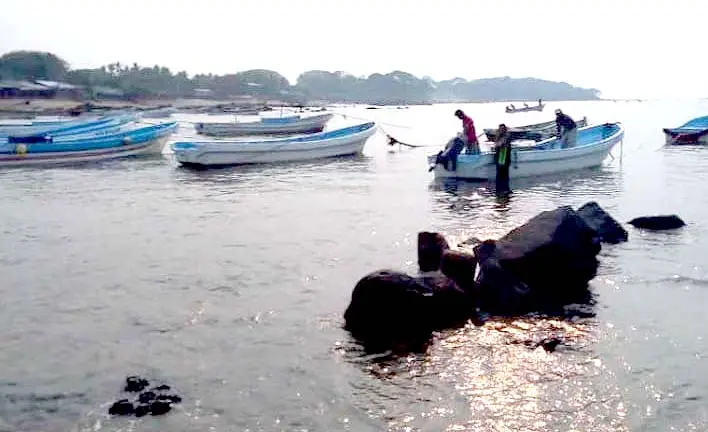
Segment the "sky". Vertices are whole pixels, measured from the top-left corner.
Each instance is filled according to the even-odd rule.
[[[601,90],[604,98],[708,98],[708,83],[703,52],[708,0],[267,0],[2,0],[0,18],[0,54],[15,50],[51,51],[66,60],[72,68],[96,67],[118,61],[128,64],[167,66],[174,72],[226,74],[256,68],[277,70],[293,83],[301,72],[314,69],[347,71],[357,76],[401,70],[439,80],[457,77],[472,79],[504,76],[541,78]]]

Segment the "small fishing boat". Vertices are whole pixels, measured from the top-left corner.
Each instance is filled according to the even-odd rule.
[[[251,141],[231,141],[221,140],[177,142],[171,144],[171,148],[178,162],[187,166],[217,166],[300,161],[333,157],[352,155],[361,153],[366,142],[376,131],[375,123],[371,122],[340,129],[297,137]]]
[[[144,118],[168,118],[178,110],[170,105],[166,107],[154,108],[141,111],[141,116]]]
[[[513,105],[505,107],[506,114],[507,113],[529,112],[532,111],[543,111],[545,104],[540,104],[532,106],[516,107],[513,106]]]
[[[133,121],[137,118],[133,115],[115,115],[79,120],[41,123],[43,122],[33,122],[28,125],[16,125],[0,127],[0,139],[4,137],[15,136],[49,135],[54,136],[67,135],[90,132],[120,126]]]
[[[666,145],[673,145],[700,144],[708,144],[708,116],[704,116],[693,119],[679,127],[675,128],[664,128],[663,131],[666,137]]]
[[[560,148],[560,140],[556,138],[543,141],[533,146],[523,147],[512,147],[511,155],[510,178],[530,177],[595,167],[600,166],[615,145],[624,138],[624,128],[618,123],[609,123],[582,128],[578,130],[577,144],[571,148]],[[435,178],[457,178],[473,180],[493,180],[496,176],[496,169],[494,161],[494,153],[490,151],[476,154],[459,154],[455,171],[449,171],[441,164],[436,164],[434,168]],[[431,165],[435,164],[437,155],[430,155],[427,160]]]
[[[525,126],[513,127],[508,128],[512,138],[512,141],[519,140],[524,140],[541,141],[552,138],[556,133],[556,121],[551,121],[535,124]],[[484,129],[484,133],[489,141],[495,141],[497,132],[496,128]],[[577,127],[580,128],[587,126],[587,117],[582,118],[576,122]]]
[[[51,165],[103,160],[129,156],[160,153],[169,135],[177,129],[177,122],[169,122],[160,124],[138,127],[111,134],[93,133],[65,136],[55,139],[50,136],[44,136],[10,137],[0,142],[0,166]]]
[[[323,114],[308,116],[302,116],[297,114],[280,117],[261,117],[259,121],[249,122],[207,123],[199,123],[195,124],[195,130],[201,134],[213,136],[263,135],[275,135],[309,133],[321,132],[324,128],[326,124],[332,117],[332,112]]]

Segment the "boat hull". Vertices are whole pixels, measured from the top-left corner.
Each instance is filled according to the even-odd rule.
[[[211,136],[230,136],[253,135],[281,135],[307,133],[315,133],[323,131],[326,124],[332,117],[332,114],[326,114],[312,117],[299,118],[291,122],[286,122],[280,123],[264,121],[239,123],[235,122],[225,123],[199,123],[195,124],[195,130],[200,134]]]
[[[0,154],[0,167],[11,167],[45,165],[58,165],[71,164],[85,162],[92,162],[139,155],[161,154],[163,148],[169,136],[161,136],[145,142],[141,143],[103,149],[81,151],[29,153],[23,155],[15,154]]]
[[[620,126],[618,131],[595,143],[566,149],[558,149],[538,150],[526,148],[512,148],[511,156],[510,179],[518,178],[533,177],[591,168],[600,166],[607,157],[614,146],[624,138],[624,131]],[[442,164],[437,164],[434,169],[435,178],[456,178],[481,181],[492,180],[496,179],[496,170],[493,153],[483,153],[479,155],[469,155],[461,154],[458,158],[456,171],[447,171]],[[428,159],[429,165],[435,163],[436,155],[430,155]],[[551,142],[556,140],[549,140],[545,142]],[[539,146],[544,144],[539,142]],[[595,128],[599,126],[591,126]]]
[[[172,148],[176,160],[181,164],[191,166],[220,166],[273,163],[295,162],[360,154],[363,150],[367,140],[376,132],[373,125],[365,130],[350,134],[321,140],[275,140],[245,143],[235,142],[173,143]]]
[[[666,145],[703,145],[708,144],[708,129],[700,130],[664,129]]]

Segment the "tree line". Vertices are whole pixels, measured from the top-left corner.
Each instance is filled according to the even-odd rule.
[[[441,81],[436,81],[428,77],[419,78],[407,72],[395,71],[385,74],[375,73],[365,77],[357,77],[347,73],[315,70],[302,73],[293,86],[284,76],[274,71],[258,69],[223,75],[198,74],[191,77],[184,71],[173,73],[169,68],[157,65],[150,67],[115,63],[91,69],[71,69],[68,63],[53,53],[29,51],[15,51],[0,56],[0,80],[47,80],[65,82],[90,89],[101,87],[119,89],[129,98],[161,98],[194,97],[198,92],[222,99],[246,95],[295,102],[314,100],[349,103],[404,104],[455,101],[510,101],[543,99],[548,100],[590,100],[599,98],[599,90],[576,87],[564,82],[555,82],[531,78],[516,79],[507,77],[470,80],[459,78]]]

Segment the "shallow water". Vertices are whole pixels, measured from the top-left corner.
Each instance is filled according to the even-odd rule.
[[[467,105],[480,130],[503,121],[513,126],[547,120],[558,105],[577,119],[585,114],[591,122],[622,121],[626,128],[625,143],[601,169],[512,183],[513,195],[507,200],[496,199],[491,184],[433,182],[426,168],[425,155],[438,149],[389,148],[381,134],[369,140],[364,156],[311,163],[196,171],[179,168],[170,156],[50,169],[12,169],[0,171],[0,272],[0,329],[0,431],[250,431],[411,430],[532,431],[707,430],[708,359],[702,313],[708,301],[708,229],[701,220],[708,210],[708,148],[663,148],[662,127],[676,126],[708,110],[706,102],[589,102],[549,104],[545,113],[503,114],[503,104]],[[560,205],[577,205],[595,199],[621,221],[648,214],[677,213],[690,224],[672,233],[644,233],[630,228],[630,242],[603,248],[600,273],[591,285],[597,297],[596,317],[569,322],[528,318],[442,332],[427,353],[396,360],[365,357],[339,326],[353,286],[366,272],[385,267],[415,271],[415,240],[419,230],[440,230],[453,239],[498,237],[540,211]],[[381,110],[347,109],[348,117],[333,120],[331,127],[364,119],[377,119],[385,131],[404,142],[437,146],[458,129],[453,104]],[[130,420],[106,416],[107,406],[119,397],[125,375],[138,373],[173,385],[185,399],[170,415]],[[521,342],[557,334],[568,341],[554,353],[530,349]],[[193,136],[188,124],[178,134],[183,137]],[[184,122],[204,117],[176,116]]]

